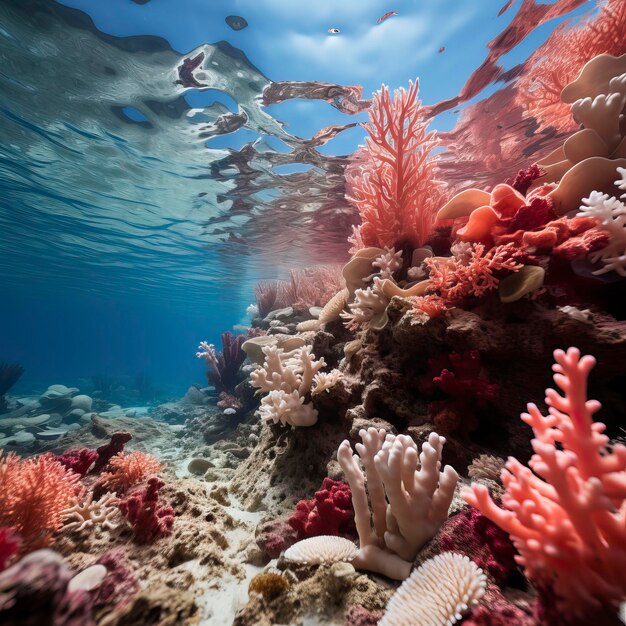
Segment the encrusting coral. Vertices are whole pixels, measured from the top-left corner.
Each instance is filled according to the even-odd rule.
[[[385,613],[380,621],[378,626],[405,626],[409,624],[420,624],[420,626],[451,626],[461,619],[464,613],[477,604],[485,593],[486,578],[481,569],[466,556],[450,552],[446,552],[427,561],[413,572],[402,584],[389,602]]]
[[[492,501],[485,486],[475,484],[463,493],[464,499],[510,534],[519,553],[517,560],[531,581],[554,591],[559,608],[565,615],[584,615],[605,604],[616,608],[626,595],[626,580],[623,575],[626,564],[626,446],[619,443],[609,445],[609,438],[603,434],[604,424],[593,421],[593,416],[600,408],[600,402],[587,399],[587,378],[596,360],[590,356],[581,357],[578,349],[570,348],[567,352],[555,350],[554,381],[564,394],[548,388],[545,397],[550,413],[545,417],[533,403],[521,418],[532,427],[535,437],[532,442],[534,453],[527,468],[511,456],[501,477],[505,488],[501,509]]]

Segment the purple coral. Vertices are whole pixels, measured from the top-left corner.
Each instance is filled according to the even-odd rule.
[[[116,610],[124,606],[131,597],[139,591],[140,587],[137,579],[131,568],[131,566],[122,549],[118,548],[109,551],[102,555],[97,563],[105,566],[108,571],[98,590],[95,602],[95,607],[108,607]]]
[[[99,456],[97,451],[86,448],[73,448],[67,450],[55,458],[64,466],[81,476],[85,476]]]
[[[217,352],[214,345],[204,341],[200,343],[196,356],[203,359],[208,367],[207,376],[208,382],[221,392],[226,391],[232,392],[240,380],[239,369],[245,360],[247,354],[242,350],[242,346],[246,339],[243,335],[236,336],[229,332],[225,332],[221,334],[222,352]]]
[[[117,432],[113,434],[109,443],[97,448],[96,452],[98,456],[90,473],[98,473],[107,466],[111,458],[117,454],[123,451],[125,444],[132,439],[132,435],[128,432]]]

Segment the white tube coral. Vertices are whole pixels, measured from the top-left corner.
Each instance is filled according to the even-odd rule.
[[[345,440],[339,447],[337,457],[350,485],[360,546],[359,553],[353,563],[354,567],[377,572],[398,580],[403,580],[408,576],[414,559],[424,544],[434,536],[446,518],[458,478],[454,469],[447,465],[441,473],[441,452],[445,439],[433,432],[423,445],[418,464],[417,444],[407,435],[394,436],[381,429],[370,428],[359,432],[362,442],[356,445],[358,455],[353,455],[349,442]]]

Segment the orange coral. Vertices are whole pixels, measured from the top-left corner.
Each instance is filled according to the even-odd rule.
[[[120,492],[127,490],[128,488],[141,482],[146,478],[157,474],[161,471],[162,466],[156,458],[150,454],[144,453],[139,451],[135,451],[129,454],[120,453],[114,456],[110,461],[110,467],[114,470],[103,474],[98,482],[99,486],[104,488],[109,491]]]
[[[24,460],[12,453],[2,457],[0,451],[0,526],[9,527],[21,537],[23,553],[48,545],[52,536],[63,524],[63,513],[70,505],[72,498],[79,494],[81,488],[78,484],[79,476],[65,467],[50,455],[44,455]]]
[[[358,151],[346,172],[348,188],[347,198],[358,208],[362,223],[359,235],[366,246],[398,248],[406,242],[414,246],[422,245],[432,230],[436,211],[442,203],[445,187],[444,183],[435,179],[437,159],[428,155],[439,143],[433,132],[427,132],[427,124],[421,102],[418,98],[418,82],[410,84],[409,90],[402,89],[396,90],[393,96],[385,85],[374,96],[366,128],[368,135],[365,146]]]
[[[543,126],[552,126],[561,131],[573,130],[577,127],[570,114],[570,105],[562,102],[560,97],[562,89],[574,80],[584,65],[595,56],[604,53],[619,56],[626,53],[626,3],[622,0],[610,0],[600,6],[597,16],[575,28],[560,27],[551,34],[543,45],[536,50],[527,63],[527,68],[519,82],[517,93],[517,102],[538,120]]]
[[[432,257],[424,260],[430,271],[430,284],[429,291],[438,292],[442,299],[449,303],[458,303],[469,297],[481,297],[487,292],[497,287],[499,280],[494,273],[505,271],[515,272],[520,270],[523,265],[516,261],[517,250],[512,243],[494,247],[486,252],[483,244],[477,243],[467,247],[461,254],[447,258]]]

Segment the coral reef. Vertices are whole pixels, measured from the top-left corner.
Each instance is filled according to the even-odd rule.
[[[207,381],[221,392],[227,391],[232,393],[235,387],[241,380],[239,370],[246,357],[242,347],[246,337],[242,335],[233,336],[229,331],[221,334],[222,352],[217,352],[214,345],[204,341],[200,343],[196,356],[203,359],[208,367],[207,374]]]

